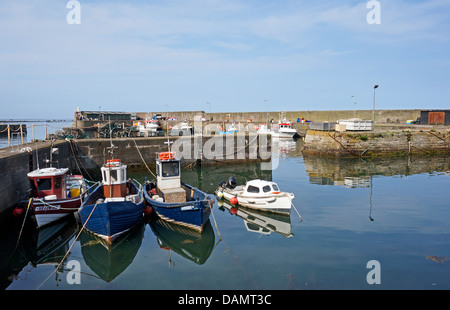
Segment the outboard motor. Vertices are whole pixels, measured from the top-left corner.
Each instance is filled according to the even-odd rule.
[[[228,188],[233,189],[235,188],[237,183],[235,178],[234,177],[230,177],[228,181],[227,186]]]

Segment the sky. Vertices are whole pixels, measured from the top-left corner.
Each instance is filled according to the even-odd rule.
[[[348,110],[359,109],[372,110],[374,85],[380,85],[376,90],[376,109],[450,109],[450,0],[415,1],[393,0],[368,1],[344,0],[339,1],[267,0],[188,0],[122,1],[78,0],[80,14],[69,0],[14,1],[0,0],[0,119],[51,118],[72,119],[75,109],[90,110],[142,112],[153,111],[186,111],[201,110],[214,112]]]

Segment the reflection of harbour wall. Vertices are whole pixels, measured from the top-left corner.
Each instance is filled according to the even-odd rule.
[[[199,184],[196,186],[209,193],[213,193],[217,188],[221,181],[227,181],[229,177],[233,176],[236,180],[238,184],[245,184],[246,181],[256,179],[272,180],[272,170],[261,169],[261,163],[248,163],[244,165],[240,164],[232,165],[233,164],[224,165],[219,165],[204,167],[197,167],[194,169],[190,169],[182,172],[182,181],[189,184]]]
[[[450,157],[411,157],[391,158],[387,159],[383,158],[376,158],[364,160],[353,158],[337,158],[314,156],[304,154],[304,159],[305,169],[310,178],[310,182],[315,184],[328,185],[354,185],[354,187],[367,187],[367,183],[369,175],[383,175],[387,176],[400,175],[409,175],[425,173],[442,172],[450,171]],[[351,180],[355,184],[349,184]]]
[[[305,154],[317,154],[344,157],[375,156],[382,155],[396,155],[401,156],[411,154],[427,155],[436,154],[450,154],[450,132],[447,128],[435,131],[406,131],[384,132],[361,132],[359,133],[335,132],[308,130],[305,138],[303,152]]]

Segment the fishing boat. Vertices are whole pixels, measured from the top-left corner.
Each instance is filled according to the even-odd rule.
[[[259,124],[261,125],[257,127],[257,130],[256,128],[258,134],[263,134],[270,135],[272,134],[272,130],[270,130],[267,124]]]
[[[218,134],[233,134],[238,133],[238,127],[237,129],[236,125],[234,121],[227,129],[225,124],[225,128],[220,127],[218,131]]]
[[[150,118],[145,119],[147,120],[142,120],[137,122],[132,125],[137,128],[138,132],[139,137],[157,136],[158,135],[158,131],[162,131],[160,129],[160,125],[158,121]]]
[[[23,214],[25,208],[29,206],[32,215],[38,228],[45,226],[72,214],[77,211],[81,204],[89,195],[89,188],[82,175],[68,175],[68,168],[59,168],[50,167],[46,168],[39,168],[27,174],[31,188],[31,199],[24,201],[12,212],[17,216]]]
[[[191,125],[186,121],[184,122],[182,122],[170,128],[169,127],[170,131],[169,135],[174,136],[193,135],[194,133],[194,127]]]
[[[151,182],[146,181],[144,185],[144,197],[146,201],[153,209],[161,219],[202,232],[205,224],[209,218],[214,199],[204,192],[188,184],[182,183],[180,179],[180,160],[175,158],[175,152],[160,152],[156,159],[156,181]]]
[[[281,120],[283,121],[279,121],[279,123],[275,126],[274,127],[272,131],[272,137],[277,138],[298,138],[299,136],[297,132],[293,127],[292,129],[292,123],[288,121],[285,119]]]
[[[216,196],[220,199],[224,199],[234,205],[239,205],[250,208],[283,214],[289,214],[291,209],[294,194],[280,191],[278,185],[274,182],[259,179],[247,181],[245,185],[236,186],[236,181],[234,177],[230,177],[228,182],[221,182],[215,192]]]
[[[142,194],[142,189],[137,186],[132,180],[126,178],[127,166],[120,161],[122,160],[112,158],[105,163],[101,168],[102,182],[91,194],[88,199],[83,202],[77,213],[77,218],[86,230],[104,239],[106,242],[111,243],[118,237],[138,224],[143,219],[144,201]]]

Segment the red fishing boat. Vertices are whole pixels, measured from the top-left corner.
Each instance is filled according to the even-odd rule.
[[[27,174],[31,184],[32,197],[29,202],[29,206],[32,210],[33,215],[37,225],[37,227],[41,227],[74,213],[80,206],[83,200],[87,198],[89,190],[84,178],[82,175],[67,175],[68,168],[51,168],[37,169]]]

